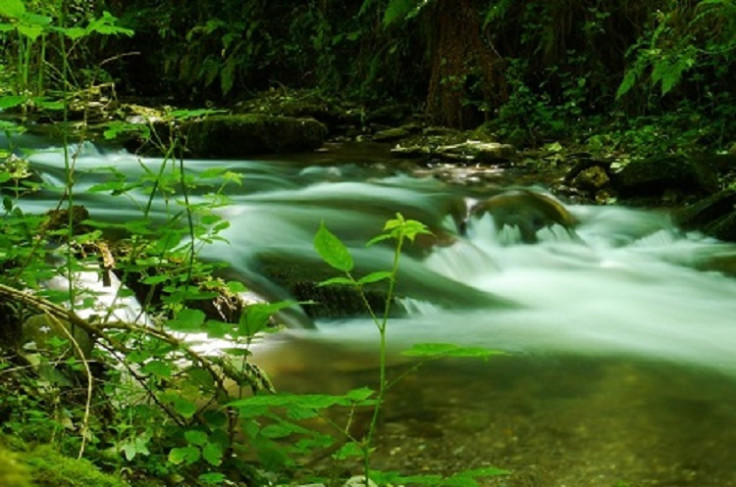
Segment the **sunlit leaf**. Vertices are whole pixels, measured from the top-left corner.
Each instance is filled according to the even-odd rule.
[[[333,458],[337,460],[344,460],[350,458],[358,457],[362,457],[364,453],[360,445],[354,442],[348,442],[332,455]]]
[[[17,19],[26,12],[25,4],[24,4],[23,0],[2,0],[0,3],[0,16],[9,18],[13,19]]]
[[[184,436],[187,442],[191,445],[201,446],[206,444],[208,441],[207,434],[201,431],[197,430],[189,430],[184,433]]]
[[[388,271],[377,271],[379,272],[374,272],[363,277],[358,280],[358,284],[366,284],[378,282],[384,280],[390,280],[392,277],[392,273]]]
[[[354,264],[353,259],[346,246],[333,234],[328,230],[322,221],[314,239],[314,247],[325,262],[332,267],[341,271],[348,272],[353,269]]]
[[[17,95],[9,95],[0,97],[0,109],[6,109],[15,107],[20,105],[24,103],[29,97]]]
[[[275,394],[273,395],[260,395],[234,401],[227,405],[238,408],[246,408],[254,406],[287,407],[294,405],[305,408],[322,409],[337,405],[351,402],[343,396],[327,395],[316,395],[306,394],[302,395],[294,394]]]
[[[172,330],[185,332],[200,331],[206,316],[201,310],[186,308],[177,313],[175,318],[167,322],[167,326]]]
[[[208,472],[210,473],[205,473],[198,476],[197,479],[200,482],[204,484],[217,485],[221,485],[226,479],[226,475],[218,472]]]
[[[172,369],[170,364],[165,362],[156,360],[146,363],[142,369],[146,373],[154,375],[163,378],[167,378],[171,377],[172,373]]]
[[[295,432],[294,430],[287,425],[281,424],[274,424],[264,427],[261,431],[261,435],[267,438],[273,439],[284,438],[289,436]]]
[[[355,286],[357,282],[352,279],[345,277],[335,277],[319,282],[317,286],[331,286],[342,285]]]
[[[219,466],[222,462],[224,452],[222,447],[216,443],[207,443],[202,450],[202,456],[208,464],[215,466]]]
[[[176,412],[186,418],[190,418],[196,413],[197,409],[196,405],[192,402],[182,398],[175,398],[172,402]]]
[[[177,448],[173,448],[169,453],[168,458],[169,462],[177,465],[182,464],[188,465],[192,464],[196,462],[201,458],[201,454],[199,449],[195,447],[187,446],[189,447]]]
[[[237,332],[240,336],[253,336],[262,331],[268,326],[269,320],[272,315],[280,310],[294,306],[296,303],[292,301],[282,301],[273,303],[258,303],[248,306],[244,312],[240,316]]]

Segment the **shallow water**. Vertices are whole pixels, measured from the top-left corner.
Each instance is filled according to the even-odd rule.
[[[510,354],[487,361],[445,362],[426,367],[393,390],[379,434],[378,466],[410,472],[437,471],[444,474],[490,464],[515,470],[508,479],[484,481],[484,485],[538,486],[736,485],[736,406],[736,299],[736,280],[719,272],[698,270],[716,258],[736,256],[736,246],[678,230],[665,213],[614,207],[569,206],[578,223],[572,236],[558,228],[541,231],[535,245],[522,244],[513,228],[496,229],[489,216],[470,221],[467,236],[458,235],[455,222],[446,214],[460,196],[482,198],[482,190],[453,187],[435,179],[392,170],[390,163],[336,153],[309,161],[284,158],[248,161],[187,161],[192,172],[223,165],[245,177],[242,187],[228,189],[233,203],[218,211],[232,223],[223,235],[231,242],[205,248],[204,257],[228,261],[233,272],[270,297],[288,297],[288,293],[259,270],[264,255],[291,265],[319,266],[311,239],[322,220],[353,249],[359,274],[389,267],[391,249],[362,246],[397,211],[430,224],[434,231],[452,235],[451,243],[403,256],[400,282],[407,315],[390,322],[389,340],[394,373],[407,366],[399,351],[417,342],[448,342],[489,347]],[[375,382],[376,328],[365,318],[317,321],[317,330],[291,330],[263,343],[255,356],[284,391],[339,392]],[[87,146],[77,162],[77,202],[87,206],[95,218],[116,221],[137,217],[143,196],[132,192],[126,200],[84,190],[108,177],[94,168],[111,165],[134,180],[143,174],[141,162],[154,169],[159,162]],[[31,159],[49,182],[62,181],[58,149],[33,154]],[[26,204],[31,211],[50,209],[56,195],[51,191]],[[166,204],[155,204],[156,218],[165,218]]]

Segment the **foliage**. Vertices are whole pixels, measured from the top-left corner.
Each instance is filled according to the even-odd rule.
[[[387,376],[388,361],[386,336],[391,306],[393,301],[401,254],[406,241],[413,242],[417,236],[431,233],[425,225],[415,220],[407,220],[398,212],[395,218],[387,221],[381,233],[367,242],[368,246],[389,240],[394,242],[394,255],[391,270],[373,272],[357,279],[352,275],[354,261],[347,247],[321,223],[314,239],[314,247],[326,263],[345,275],[326,280],[321,285],[345,285],[354,287],[358,290],[378,332],[379,338],[379,359],[378,363],[379,387],[374,400],[363,404],[372,406],[373,410],[367,432],[363,438],[354,438],[350,432],[349,424],[342,431],[349,441],[336,454],[337,458],[348,456],[362,456],[364,470],[363,475],[381,485],[394,482],[433,485],[478,485],[472,477],[503,475],[509,472],[493,468],[474,471],[467,471],[446,479],[439,476],[425,475],[403,477],[395,473],[376,472],[371,469],[371,458],[374,448],[373,442],[382,408],[389,390],[401,377],[390,381]],[[427,360],[445,357],[477,357],[486,358],[497,353],[480,347],[462,347],[450,344],[419,344],[406,351],[406,355]],[[364,290],[364,285],[388,281],[383,310],[374,310],[367,300]],[[330,406],[339,402],[344,398],[328,398],[321,406]],[[373,392],[367,389],[365,394],[361,393],[360,398],[366,400]],[[347,394],[355,397],[357,390]],[[352,403],[353,408],[362,404]],[[413,370],[421,366],[421,362]]]
[[[80,79],[75,76],[69,81],[57,66],[78,60],[87,68],[90,64],[84,54],[91,39],[100,36],[121,35],[132,36],[134,31],[117,26],[117,19],[106,10],[99,17],[82,2],[74,2],[81,10],[70,13],[65,2],[29,2],[21,0],[6,0],[0,8],[0,36],[6,41],[3,43],[6,62],[1,72],[13,81],[10,85],[15,93],[28,97],[32,95],[41,96],[49,89],[66,90],[70,88],[64,84],[71,82],[71,86],[80,86],[88,84],[92,79]],[[81,68],[75,72],[84,74],[90,71]],[[44,98],[35,98],[34,103],[44,102]],[[26,100],[18,98],[18,104]]]

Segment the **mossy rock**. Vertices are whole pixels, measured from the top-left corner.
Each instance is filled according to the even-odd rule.
[[[42,445],[25,455],[25,462],[30,468],[30,472],[34,485],[38,487],[87,487],[91,486],[100,487],[129,487],[128,483],[118,477],[101,472],[93,463],[85,459],[75,459],[64,456],[49,445]],[[0,482],[0,485],[16,485],[8,484]]]
[[[31,483],[31,475],[28,466],[20,460],[19,455],[0,446],[0,485],[4,486],[21,487],[30,487],[35,485]]]
[[[718,180],[713,170],[701,161],[683,156],[675,155],[668,155],[649,158],[630,162],[614,177],[614,182],[623,197],[654,196],[661,194],[669,190],[676,190],[688,194],[710,194],[719,189]]]
[[[488,212],[493,218],[496,226],[499,230],[505,226],[518,227],[524,243],[535,243],[537,239],[537,232],[544,228],[559,225],[571,233],[577,221],[563,204],[551,196],[524,189],[520,189],[506,192],[478,202],[470,209],[471,216],[481,217]]]
[[[283,117],[258,114],[240,114],[236,115],[215,115],[203,119],[186,122],[182,126],[182,130],[186,137],[186,147],[191,157],[234,158],[263,153],[310,151],[321,147],[327,134],[327,129],[323,124],[312,118]]]

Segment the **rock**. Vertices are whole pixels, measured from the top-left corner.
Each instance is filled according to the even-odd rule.
[[[315,150],[322,145],[327,134],[327,129],[323,124],[312,118],[283,117],[257,114],[239,114],[237,115],[213,115],[200,120],[187,121],[182,124],[182,131],[186,136],[186,147],[191,157],[199,157],[230,158],[262,153],[303,151]]]
[[[710,236],[723,240],[736,242],[736,189],[728,189],[719,192],[681,210],[675,214],[675,219],[680,226],[686,230],[698,230]]]
[[[505,226],[516,227],[520,230],[522,239],[526,243],[533,243],[537,241],[536,235],[539,230],[557,224],[569,231],[576,224],[576,220],[567,210],[562,203],[550,196],[527,190],[515,190],[491,197],[476,204],[470,209],[471,216],[481,216],[486,213],[491,213],[497,229],[501,229]]]
[[[579,172],[574,178],[571,183],[574,187],[588,191],[596,191],[604,187],[609,184],[610,179],[604,168],[597,166],[593,166]]]
[[[89,220],[90,216],[89,211],[83,205],[73,205],[70,210],[66,208],[48,210],[45,214],[46,219],[44,223],[44,229],[47,231],[53,231],[68,228],[70,223],[70,211],[71,211],[71,226],[73,235],[78,235],[90,232],[91,228],[82,222]]]
[[[365,476],[361,475],[357,476],[354,476],[347,480],[343,485],[343,487],[377,487],[377,484],[373,481],[369,479],[366,486],[366,481]]]
[[[419,145],[414,145],[406,146],[398,145],[392,148],[390,152],[394,155],[398,157],[409,158],[422,158],[429,157],[432,153],[431,147]]]
[[[374,142],[387,142],[394,141],[398,139],[403,138],[409,135],[411,133],[403,127],[398,127],[379,131],[374,134],[372,138]]]
[[[468,140],[462,143],[437,147],[435,153],[439,156],[449,160],[465,162],[476,162],[495,163],[509,160],[516,155],[516,150],[512,145],[495,142],[483,142],[475,140]]]
[[[683,156],[672,156],[668,155],[633,161],[626,165],[614,178],[614,182],[622,197],[629,197],[661,195],[669,190],[675,190],[687,195],[711,193],[718,190],[718,178],[712,169],[698,160]]]
[[[63,352],[59,355],[64,357],[75,356],[80,357],[76,348],[70,342],[61,350],[54,347],[52,339],[69,341],[69,335],[73,336],[85,358],[91,358],[94,341],[85,331],[78,327],[73,327],[70,323],[53,318],[45,314],[39,314],[31,316],[25,320],[22,327],[19,345],[22,354],[35,353]]]

